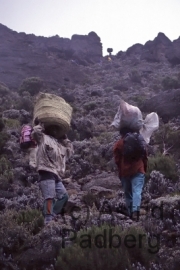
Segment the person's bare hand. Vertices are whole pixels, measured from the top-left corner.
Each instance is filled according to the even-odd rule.
[[[40,124],[43,129],[44,127],[44,123],[41,122]]]

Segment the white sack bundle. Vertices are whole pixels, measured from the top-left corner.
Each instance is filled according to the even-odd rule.
[[[159,118],[157,114],[158,113],[153,112],[147,115],[144,121],[142,115],[142,114],[139,108],[135,106],[133,106],[129,104],[123,100],[120,100],[120,104],[117,112],[111,125],[112,126],[117,130],[120,130],[120,128],[126,127],[131,129],[135,131],[139,131],[143,137],[147,144],[149,142],[153,132],[159,128]]]
[[[148,114],[143,122],[143,125],[140,131],[141,134],[146,142],[147,143],[149,143],[152,133],[159,128],[159,118],[157,114],[158,113],[153,112],[149,114]]]
[[[143,125],[143,121],[142,114],[139,108],[129,104],[123,100],[121,98],[120,103],[120,104],[117,112],[111,125],[112,126],[114,126],[118,131],[120,128],[127,127],[135,131],[139,131],[142,127]]]

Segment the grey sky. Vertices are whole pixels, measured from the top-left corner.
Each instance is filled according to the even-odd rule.
[[[107,47],[112,47],[114,55],[121,50],[125,51],[129,47],[136,43],[144,44],[147,40],[153,40],[159,32],[163,32],[168,37],[172,40],[177,39],[180,35],[180,0],[92,0],[0,0],[0,22],[10,28],[18,32],[32,33],[36,35],[47,36],[60,35],[58,36],[70,38],[74,34],[81,34],[86,35],[92,31],[96,32],[101,39],[104,55],[107,55]]]

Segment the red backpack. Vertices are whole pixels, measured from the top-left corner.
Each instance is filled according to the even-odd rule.
[[[23,125],[22,130],[21,128],[20,141],[20,148],[22,149],[26,149],[30,148],[35,147],[37,146],[36,142],[32,139],[31,134],[33,128],[31,127],[33,126],[26,124],[28,125]]]

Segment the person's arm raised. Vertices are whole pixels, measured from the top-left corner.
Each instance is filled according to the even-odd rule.
[[[34,126],[31,134],[32,138],[38,143],[36,144],[40,144],[43,136],[44,126],[43,124],[39,124],[35,126]]]

